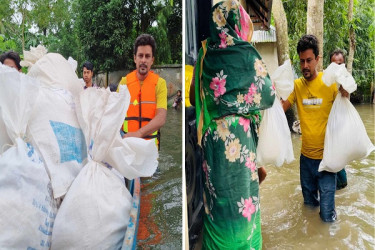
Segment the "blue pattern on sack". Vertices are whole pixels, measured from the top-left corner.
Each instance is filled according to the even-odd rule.
[[[34,148],[30,143],[26,143],[27,149],[27,154],[30,160],[33,162],[38,163],[36,164],[41,164],[42,162],[42,160],[34,149]]]
[[[82,130],[61,122],[50,121],[51,126],[54,132],[59,146],[60,152],[60,159],[61,163],[66,162],[72,161],[76,161],[80,164],[87,156],[87,150],[84,136]]]

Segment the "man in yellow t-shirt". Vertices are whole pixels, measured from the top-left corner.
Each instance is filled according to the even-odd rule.
[[[148,34],[143,34],[136,38],[134,46],[134,61],[136,65],[136,70],[123,77],[119,84],[119,85],[127,85],[131,96],[131,101],[124,124],[123,129],[126,134],[122,137],[156,138],[156,132],[165,124],[167,113],[167,92],[166,81],[150,70],[154,60],[156,45],[154,38]]]
[[[300,178],[304,202],[306,205],[315,206],[320,206],[320,216],[323,221],[328,222],[334,222],[337,218],[335,207],[336,173],[327,172],[327,171],[318,172],[319,165],[323,156],[325,133],[329,114],[338,91],[336,85],[332,85],[328,87],[322,82],[322,72],[318,72],[316,69],[319,59],[318,39],[312,35],[305,35],[298,41],[297,50],[300,60],[300,68],[304,76],[294,81],[294,90],[283,104],[284,112],[288,109],[296,102],[302,133],[302,144],[300,160]],[[340,89],[341,94],[347,97],[348,93],[344,90]]]

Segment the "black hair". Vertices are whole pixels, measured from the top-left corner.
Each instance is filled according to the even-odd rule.
[[[303,52],[309,49],[312,49],[315,56],[316,58],[319,54],[319,43],[317,38],[313,35],[305,35],[303,36],[302,36],[297,45],[297,53],[300,54],[300,52]]]
[[[156,47],[156,43],[153,37],[154,36],[152,36],[148,34],[142,34],[136,38],[134,45],[134,55],[136,55],[138,47],[140,46],[144,46],[149,45],[152,47],[152,55],[154,58]]]
[[[180,93],[182,96],[182,91],[181,90],[177,90],[177,93]]]
[[[93,65],[91,62],[87,61],[84,63],[83,62],[82,69],[85,67],[88,71],[89,70],[93,71],[94,66]]]
[[[331,61],[331,60],[334,55],[339,55],[340,53],[343,57],[345,63],[346,60],[346,57],[344,51],[343,51],[340,49],[335,49],[335,50],[331,52],[329,57],[330,61]]]
[[[13,51],[9,51],[4,53],[0,56],[0,62],[3,64],[6,59],[10,59],[14,61],[19,71],[22,68],[20,64],[21,59],[20,58],[19,54]]]
[[[111,92],[116,92],[116,91],[118,87],[118,83],[110,83],[108,87],[109,87]]]

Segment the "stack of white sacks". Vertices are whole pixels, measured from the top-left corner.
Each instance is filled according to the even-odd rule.
[[[124,86],[118,93],[103,89],[90,88],[84,91],[75,72],[70,63],[59,54],[47,53],[43,47],[39,46],[24,53],[25,61],[23,65],[30,67],[27,76],[0,64],[0,222],[0,246],[9,249],[50,249],[120,249],[129,219],[131,196],[125,186],[123,177],[130,179],[152,175],[156,169],[158,152],[154,141],[135,138],[122,139],[119,131],[130,101],[129,91]]]
[[[319,166],[319,171],[339,172],[341,170],[349,163],[354,160],[358,160],[367,157],[375,148],[368,136],[364,125],[358,113],[347,97],[342,97],[341,93],[339,92],[336,97],[329,115],[325,136],[323,158]],[[344,64],[339,65],[335,63],[331,63],[324,72],[322,79],[324,83],[328,86],[336,83],[340,88],[340,84],[349,94],[353,92],[358,88],[353,78],[346,69]]]

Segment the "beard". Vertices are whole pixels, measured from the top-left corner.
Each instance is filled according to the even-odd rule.
[[[304,78],[308,80],[312,78],[313,75],[311,71],[307,69],[306,69],[302,71]]]
[[[141,64],[138,69],[138,73],[141,75],[146,75],[148,73],[148,69],[147,65]]]

